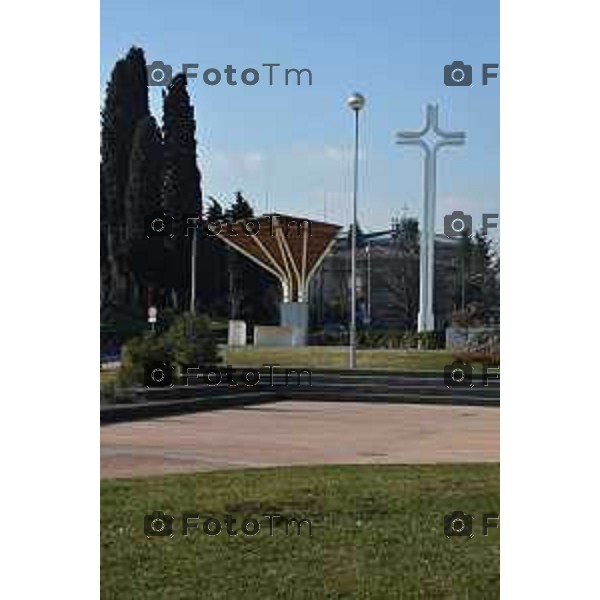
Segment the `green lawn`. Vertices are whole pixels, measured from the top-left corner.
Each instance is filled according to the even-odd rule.
[[[357,598],[490,599],[499,597],[499,530],[492,529],[487,538],[481,535],[482,512],[499,512],[499,464],[432,466],[386,466],[304,467],[208,473],[127,481],[101,481],[101,565],[102,597],[114,599],[189,599],[193,598],[251,600],[279,598],[344,599]],[[188,539],[181,536],[181,513],[187,511],[213,516],[223,523],[222,534],[212,537],[193,529]],[[144,514],[159,510],[174,514],[174,537],[145,538],[143,528]],[[473,514],[473,537],[444,537],[443,516],[456,509]],[[304,524],[299,536],[294,528],[286,537],[283,527],[276,527],[270,537],[265,513],[308,518],[313,522],[312,537]],[[263,526],[255,537],[227,535],[224,520],[227,514],[234,516],[238,530],[243,518],[256,517]]]
[[[279,364],[284,367],[302,366],[310,368],[348,368],[348,348],[331,346],[309,346],[293,348],[224,348],[224,363],[237,366],[259,367],[265,364]],[[452,354],[445,351],[415,351],[375,349],[371,350],[358,350],[357,355],[357,368],[373,368],[407,370],[434,371],[442,373],[445,365],[452,363]]]
[[[100,381],[101,385],[104,384],[109,384],[116,381],[118,373],[117,369],[106,370],[100,369]]]
[[[221,350],[222,364],[237,367],[246,367],[259,368],[269,364],[277,364],[283,367],[329,368],[340,369],[348,368],[348,348],[332,346],[312,346],[291,348],[277,347],[255,348],[251,346],[244,348],[228,348],[224,346]],[[432,351],[371,349],[357,351],[357,369],[387,369],[399,371],[419,371],[443,374],[445,366],[454,362],[453,354],[444,350]],[[117,370],[103,370],[101,374],[101,383],[108,383],[116,380]],[[480,373],[482,368],[480,363],[472,363],[474,373]]]

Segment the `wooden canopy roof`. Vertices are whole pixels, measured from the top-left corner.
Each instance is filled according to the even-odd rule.
[[[341,227],[333,224],[311,220],[296,216],[277,214],[268,214],[257,218],[238,221],[234,223],[219,223],[219,228],[213,225],[210,229],[226,243],[277,277],[283,286],[284,302],[293,301],[306,302],[308,295],[308,283],[322,260],[330,250]]]

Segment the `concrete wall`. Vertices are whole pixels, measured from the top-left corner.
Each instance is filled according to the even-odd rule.
[[[293,328],[280,326],[257,326],[254,327],[254,346],[270,346],[289,347],[293,345]]]

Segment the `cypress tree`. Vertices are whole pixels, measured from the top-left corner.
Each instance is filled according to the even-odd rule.
[[[130,157],[135,129],[138,121],[149,114],[146,64],[143,52],[140,48],[131,48],[126,57],[116,62],[107,86],[105,103],[101,120],[101,234],[106,250],[106,261],[110,274],[111,300],[116,302],[115,294],[123,292],[126,285],[126,278],[122,266],[122,255],[126,238],[126,216],[125,197],[129,176]]]
[[[195,120],[194,112],[187,89],[187,78],[182,74],[178,74],[173,79],[166,93],[163,91],[163,130],[164,150],[163,205],[167,212],[174,217],[176,226],[176,236],[167,242],[170,259],[170,282],[173,303],[176,308],[181,299],[182,294],[189,292],[191,249],[193,235],[185,236],[186,228],[184,217],[194,215],[201,216],[202,212],[201,177],[196,158]]]
[[[162,189],[162,172],[163,152],[161,132],[154,118],[149,115],[140,119],[136,127],[132,145],[129,167],[129,176],[125,206],[125,216],[127,227],[127,234],[129,239],[140,239],[144,237],[143,226],[145,216],[160,209],[162,205],[161,193]]]
[[[227,304],[228,275],[227,264],[228,247],[217,237],[213,235],[204,235],[202,239],[202,259],[199,263],[200,271],[198,280],[204,282],[201,298],[204,306],[208,308],[212,314],[225,317],[228,315],[226,308]],[[226,217],[223,208],[215,198],[209,197],[211,203],[206,210],[206,218],[209,223],[221,222]]]
[[[226,218],[233,222],[240,220],[247,220],[254,217],[254,212],[252,207],[244,197],[241,191],[235,192],[235,198],[233,203],[226,211]]]
[[[175,76],[163,98],[164,113],[163,118],[164,153],[164,173],[163,196],[165,209],[172,214],[181,217],[185,215],[202,213],[201,177],[196,158],[196,145],[195,132],[196,128],[194,112],[187,89],[187,78],[182,74]]]
[[[247,296],[249,291],[247,284],[249,279],[248,275],[253,265],[249,260],[237,252],[228,247],[227,252],[228,290],[229,319],[236,319],[245,317],[241,310],[243,303],[248,308]],[[254,214],[251,206],[245,199],[241,191],[235,193],[234,203],[225,211],[225,216],[227,221],[234,222],[253,218]]]
[[[134,136],[129,169],[129,177],[125,205],[127,232],[127,266],[135,281],[134,291],[139,299],[143,289],[160,285],[163,281],[163,272],[168,266],[165,262],[163,238],[145,238],[144,225],[144,217],[161,209],[162,173],[163,152],[161,132],[153,116],[145,116],[139,120]]]

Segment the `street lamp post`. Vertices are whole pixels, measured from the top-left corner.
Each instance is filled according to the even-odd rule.
[[[359,111],[365,106],[365,97],[358,93],[353,93],[347,100],[348,106],[354,111],[355,117],[354,163],[353,184],[353,199],[351,247],[351,309],[349,351],[349,367],[352,369],[356,367],[356,252],[357,208],[358,168],[359,119]]]
[[[370,242],[367,242],[366,250],[367,258],[367,319],[368,325],[370,330],[371,320],[371,251]]]

